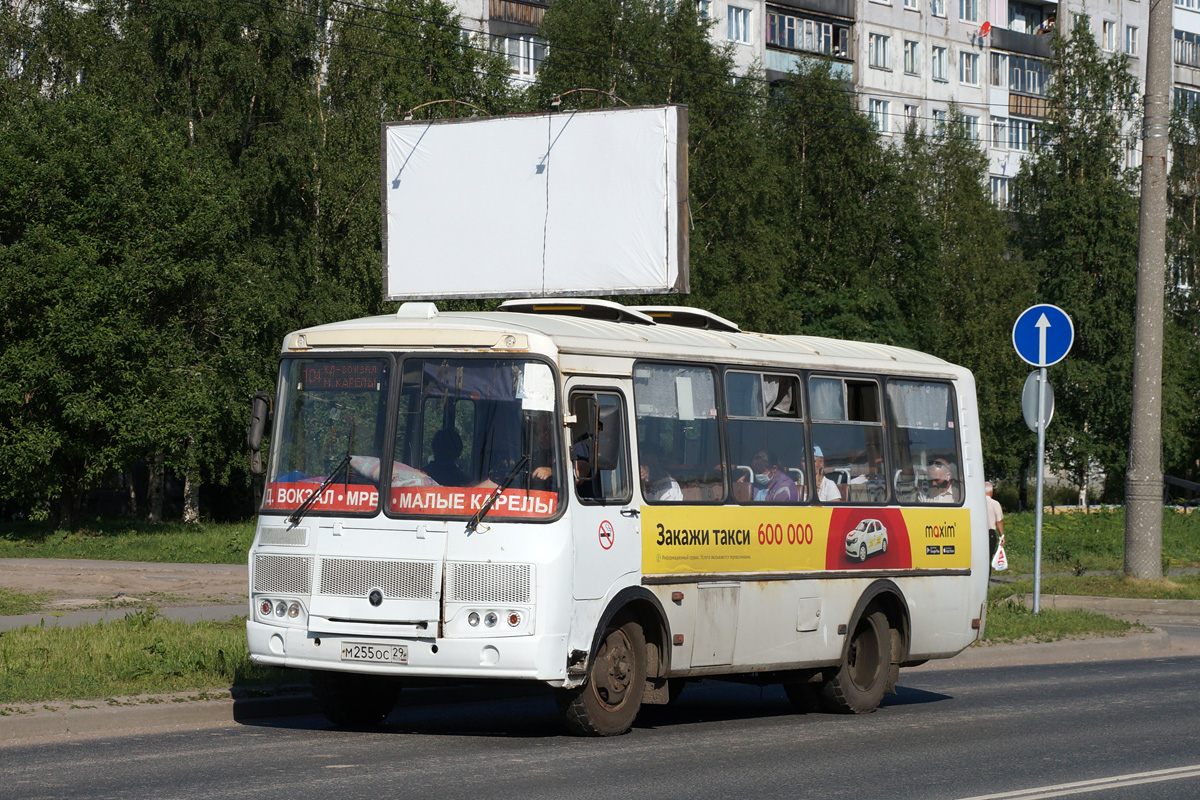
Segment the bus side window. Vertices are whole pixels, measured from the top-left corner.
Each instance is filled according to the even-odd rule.
[[[884,458],[883,425],[878,381],[871,379],[813,376],[808,380],[812,444],[811,450],[814,472],[810,499],[823,504],[846,502],[868,504],[886,503],[888,499],[887,471]]]
[[[638,436],[639,463],[646,465],[654,464],[679,487],[668,484],[656,492],[652,502],[724,502],[725,488],[717,411],[716,375],[712,368],[675,364],[638,364],[634,371],[634,397]],[[646,480],[656,484],[662,479],[651,474]]]
[[[961,504],[963,495],[959,466],[961,462],[954,416],[953,390],[949,384],[943,382],[893,379],[888,381],[887,390],[890,447],[894,463],[892,481],[900,503]]]
[[[631,500],[631,486],[623,399],[619,394],[606,392],[573,394],[570,405],[577,421],[570,427],[571,460],[577,497],[583,502],[601,504],[625,504]]]

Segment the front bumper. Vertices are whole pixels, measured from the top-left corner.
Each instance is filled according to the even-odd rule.
[[[371,637],[359,635],[324,634],[318,635],[303,628],[266,625],[249,619],[247,629],[250,658],[253,663],[280,667],[355,672],[395,676],[463,678],[474,679],[527,679],[556,683],[566,680],[567,643],[566,635],[452,639],[429,637]],[[346,641],[382,645],[406,645],[408,649],[408,664],[383,664],[341,661],[341,644]]]

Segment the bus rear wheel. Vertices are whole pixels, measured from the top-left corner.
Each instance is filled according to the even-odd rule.
[[[561,691],[557,697],[567,728],[576,735],[610,736],[623,734],[630,729],[640,708],[646,680],[646,644],[642,626],[630,617],[617,617],[606,627],[590,666],[586,683],[575,689]]]
[[[402,686],[395,679],[377,676],[323,671],[311,671],[310,678],[314,697],[321,712],[329,721],[340,727],[369,728],[378,726],[395,707]]]
[[[877,609],[863,615],[856,625],[840,668],[824,682],[821,691],[821,699],[826,710],[836,713],[865,713],[875,710],[881,701],[887,685],[892,653],[892,630],[886,615]]]

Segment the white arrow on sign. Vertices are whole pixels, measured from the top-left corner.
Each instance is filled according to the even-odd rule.
[[[1039,364],[1045,364],[1047,359],[1046,351],[1047,341],[1047,329],[1052,326],[1043,312],[1035,325],[1039,330]]]

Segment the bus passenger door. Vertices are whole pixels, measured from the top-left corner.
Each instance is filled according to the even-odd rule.
[[[574,544],[573,594],[576,599],[602,598],[620,577],[639,570],[641,556],[639,511],[633,504],[633,482],[629,450],[630,437],[626,399],[629,395],[628,381],[573,380],[569,385],[569,410],[575,421],[568,426],[571,477],[574,485],[570,502],[570,514]]]

